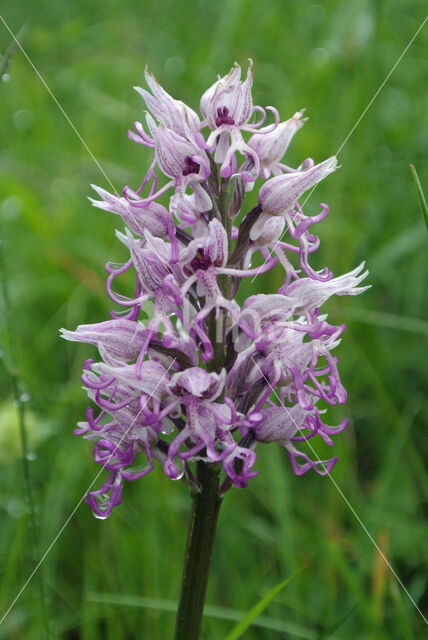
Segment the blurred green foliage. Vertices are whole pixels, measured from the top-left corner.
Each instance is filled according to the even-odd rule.
[[[15,33],[27,21],[24,48],[116,188],[138,185],[150,155],[127,139],[126,129],[143,116],[143,103],[131,87],[142,84],[146,64],[170,93],[197,107],[200,94],[237,59],[244,67],[249,56],[255,61],[254,103],[277,105],[283,120],[305,105],[310,120],[294,140],[286,162],[297,164],[309,155],[319,162],[336,151],[426,15],[423,0],[300,1],[210,0],[148,2],[76,0],[5,0],[0,11]],[[426,233],[408,164],[414,164],[425,192],[428,184],[427,27],[419,35],[340,154],[341,169],[316,189],[305,210],[316,213],[319,201],[330,203],[330,217],[320,226],[321,246],[316,259],[339,275],[366,259],[373,288],[361,297],[332,299],[327,307],[332,322],[349,324],[339,354],[342,378],[350,393],[347,406],[332,410],[331,423],[350,416],[350,427],[335,442],[339,461],[332,476],[422,609],[424,605],[427,527],[422,518],[427,486],[423,463],[427,424],[423,422],[427,375]],[[49,545],[97,473],[89,444],[71,434],[75,423],[85,415],[86,399],[78,379],[83,360],[93,354],[91,348],[59,341],[58,328],[107,319],[109,304],[104,291],[104,262],[125,257],[113,234],[118,221],[88,204],[89,183],[110,187],[23,55],[16,51],[0,86],[0,215],[21,392],[28,394],[28,419],[35,459],[30,464],[42,552]],[[269,607],[265,617],[243,635],[246,639],[317,638],[376,640],[421,638],[424,623],[332,482],[312,474],[294,478],[284,451],[274,445],[259,449],[259,475],[245,491],[231,490],[221,511],[203,638],[224,638],[240,615],[301,565],[306,566]],[[86,505],[80,507],[43,564],[53,637],[84,640],[158,639],[171,637],[186,534],[189,500],[185,486],[168,481],[159,469],[146,478],[125,486],[123,503],[106,522],[95,521]],[[21,465],[17,449],[8,364],[8,338],[2,308],[0,318],[2,352],[0,423],[0,613],[5,611],[32,569]],[[36,580],[32,580],[0,629],[0,638],[43,638]],[[250,291],[275,292],[278,284],[272,276],[260,276]],[[5,53],[12,39],[0,23],[0,51]]]

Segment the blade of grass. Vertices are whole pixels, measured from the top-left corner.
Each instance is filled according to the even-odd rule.
[[[394,429],[395,433],[401,435],[405,441],[403,448],[407,453],[411,462],[410,469],[416,476],[420,478],[420,485],[425,495],[427,485],[427,476],[426,469],[419,450],[415,446],[412,439],[408,437],[406,424],[403,421],[401,414],[396,405],[378,370],[369,357],[366,351],[362,349],[358,342],[350,335],[347,341],[354,346],[355,351],[375,390],[379,401],[384,408],[390,424]]]
[[[111,605],[126,606],[160,610],[175,613],[177,606],[177,601],[127,595],[89,592],[85,600],[88,603],[107,603]],[[280,632],[288,633],[305,640],[316,640],[317,636],[317,632],[312,629],[290,622],[286,622],[278,619],[266,616],[262,616],[252,622],[253,626]],[[214,606],[206,605],[204,611],[204,616],[216,619],[239,622],[243,621],[246,616],[245,612],[234,609]],[[296,575],[294,574],[288,578],[288,582]]]
[[[422,319],[396,314],[374,310],[366,309],[360,309],[356,307],[354,308],[346,309],[343,314],[354,321],[377,326],[384,328],[388,328],[420,334],[428,337],[428,322]]]
[[[1,296],[3,301],[8,356],[6,360],[9,364],[8,370],[14,401],[18,416],[24,486],[24,494],[27,507],[31,562],[35,566],[39,559],[39,533],[29,465],[29,449],[26,416],[26,395],[22,391],[19,369],[15,360],[16,345],[12,315],[12,309],[9,294],[3,227],[1,230],[2,241],[0,247]],[[43,574],[39,572],[37,582],[39,591],[40,613],[41,624],[44,630],[44,637],[49,640],[50,636],[50,626]]]
[[[15,532],[14,538],[8,549],[7,561],[2,566],[2,575],[0,585],[0,604],[1,608],[5,607],[7,595],[13,587],[14,583],[16,580],[16,574],[19,569],[19,564],[24,552],[26,542],[25,538],[27,530],[26,524],[23,521],[18,523]]]
[[[390,588],[392,599],[396,605],[399,609],[401,614],[398,618],[399,623],[400,627],[401,637],[406,640],[414,640],[415,636],[413,631],[412,624],[411,620],[408,614],[408,611],[403,602],[402,596],[399,588],[395,581],[391,581]]]
[[[388,572],[387,567],[382,558],[377,554],[375,553],[372,571],[372,588],[373,618],[379,628],[382,626],[385,612],[385,597],[388,578]],[[378,544],[389,556],[389,529],[385,527],[382,527],[378,535]]]
[[[18,44],[23,38],[27,29],[28,25],[26,22],[20,29],[16,36],[16,40],[13,40],[1,58],[0,67],[0,79],[6,73],[9,65],[19,46]]]
[[[416,189],[421,210],[427,229],[428,231],[428,208],[422,187],[416,170],[414,165],[410,165],[410,166],[415,184]]]
[[[226,637],[226,640],[237,640],[242,637],[243,633],[251,626],[253,622],[276,597],[289,582],[294,579],[294,577],[303,569],[299,569],[286,579],[274,587],[260,600],[249,610],[244,619],[239,622]]]
[[[359,605],[361,603],[357,602],[348,612],[335,623],[331,626],[326,629],[318,636],[317,640],[327,640],[331,638],[332,634],[340,628],[352,615]]]

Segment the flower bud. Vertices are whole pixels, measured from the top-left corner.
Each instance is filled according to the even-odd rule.
[[[272,215],[285,215],[293,206],[299,197],[309,189],[314,186],[337,168],[337,158],[333,155],[332,157],[306,171],[299,171],[274,177],[267,181],[260,189],[258,199],[264,213]]]
[[[287,149],[294,135],[303,125],[308,118],[301,119],[305,109],[295,113],[293,117],[284,122],[280,123],[275,129],[269,132],[272,126],[263,127],[257,133],[252,136],[248,142],[248,146],[255,150],[260,159],[261,174],[262,178],[267,179],[273,171],[275,175],[281,172],[281,168],[279,164]]]
[[[251,60],[248,70],[247,77],[242,83],[241,78],[241,68],[236,62],[235,65],[226,76],[216,81],[203,95],[201,99],[200,106],[201,112],[211,130],[215,130],[222,126],[240,126],[247,122],[251,116],[253,109],[253,105],[251,92],[253,77],[253,66]]]

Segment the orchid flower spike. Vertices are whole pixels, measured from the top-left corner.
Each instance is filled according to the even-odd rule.
[[[340,376],[337,353],[346,325],[332,325],[320,308],[331,296],[356,295],[366,290],[364,264],[335,278],[329,269],[314,270],[309,261],[321,244],[312,227],[324,220],[330,210],[325,203],[309,216],[300,198],[338,167],[334,156],[318,164],[305,158],[296,169],[283,163],[283,156],[305,120],[302,109],[281,123],[277,109],[252,104],[253,64],[251,60],[244,80],[238,64],[206,90],[200,101],[200,116],[182,101],[171,96],[146,69],[147,88],[136,88],[148,110],[144,124],[137,122],[129,138],[152,149],[153,157],[139,187],[124,187],[122,195],[94,186],[98,199],[90,198],[92,205],[115,216],[124,227],[116,232],[126,258],[122,264],[107,262],[106,290],[114,306],[110,319],[61,332],[66,340],[85,343],[97,360],[90,358],[83,365],[82,380],[90,401],[85,420],[79,422],[74,433],[94,442],[94,460],[107,471],[102,485],[85,496],[96,517],[104,520],[121,501],[125,482],[137,480],[159,465],[170,480],[183,479],[198,491],[192,467],[199,462],[220,467],[224,476],[222,492],[233,486],[243,489],[257,474],[257,447],[275,442],[287,451],[295,475],[313,471],[321,475],[328,474],[338,457],[321,460],[301,449],[301,443],[316,436],[332,447],[334,437],[347,426],[345,418],[335,427],[325,422],[328,408],[346,402],[346,391]],[[242,280],[275,269],[279,290],[273,294],[254,293],[239,305],[235,297]],[[247,196],[261,178],[256,207],[247,206]],[[267,111],[273,113],[273,123],[265,124]],[[262,266],[250,267],[254,256]]]

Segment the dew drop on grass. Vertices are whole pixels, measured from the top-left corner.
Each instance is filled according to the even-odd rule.
[[[5,198],[1,206],[1,211],[5,218],[12,220],[16,218],[21,214],[23,208],[20,198],[14,196],[10,196]]]
[[[7,503],[7,511],[10,517],[18,519],[25,513],[25,506],[24,501],[13,498]]]
[[[21,131],[25,131],[31,128],[34,119],[31,111],[27,109],[22,109],[17,111],[14,115],[14,123],[17,129]]]
[[[184,60],[180,57],[175,56],[166,60],[164,67],[166,74],[175,77],[181,75],[184,71],[186,66]]]

